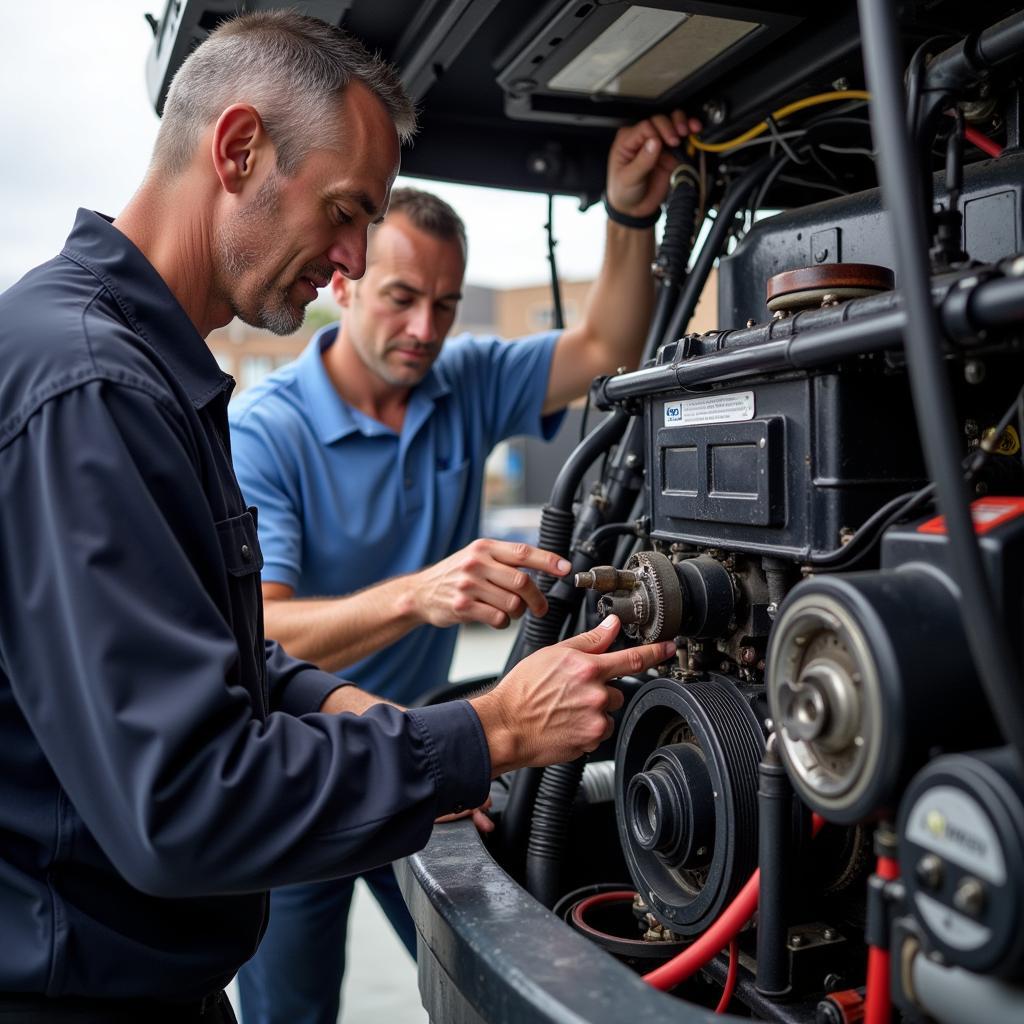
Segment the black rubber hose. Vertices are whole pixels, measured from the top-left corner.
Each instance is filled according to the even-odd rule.
[[[575,520],[572,510],[576,492],[583,477],[595,461],[619,441],[630,419],[629,414],[617,408],[591,431],[570,455],[555,481],[549,503],[542,510],[539,544],[543,548],[566,558],[570,556]],[[549,598],[547,613],[540,619],[528,610],[521,621],[518,634],[504,668],[503,675],[530,654],[558,640],[570,608],[561,600]],[[546,596],[556,581],[555,577],[541,573],[538,582],[539,588]]]
[[[557,477],[552,489],[549,506],[571,513],[576,493],[585,474],[592,464],[618,441],[624,431],[629,418],[628,414],[621,410],[614,410],[594,428],[572,452]]]
[[[954,91],[979,79],[984,72],[1017,55],[1024,49],[1024,13],[1014,13],[984,30],[979,34],[968,36],[939,54],[929,63],[922,88],[924,92],[933,90]]]
[[[654,263],[654,273],[664,284],[678,288],[683,283],[695,233],[695,222],[699,200],[696,173],[690,164],[681,164],[674,173],[676,184],[669,194],[665,208],[666,217],[662,236]]]
[[[929,439],[924,455],[948,529],[954,579],[961,592],[960,605],[970,648],[988,699],[1002,731],[1024,765],[1024,702],[1019,684],[1019,666],[995,610],[976,539],[962,469],[951,388],[942,356],[940,325],[931,297],[924,205],[915,185],[920,179],[916,152],[905,127],[900,48],[894,9],[889,0],[858,0],[866,75],[872,97],[870,112],[883,198],[890,213],[901,290],[907,311],[904,345],[920,436]]]
[[[759,766],[758,811],[758,866],[760,870],[760,892],[758,905],[756,987],[763,995],[778,998],[787,994],[791,988],[789,955],[787,945],[789,905],[793,865],[793,789],[775,748],[777,737],[773,735],[769,741]]]
[[[640,360],[641,366],[653,357],[664,340],[665,330],[677,303],[681,286],[684,280],[695,231],[695,221],[699,199],[697,192],[697,175],[691,164],[684,163],[685,171],[676,170],[676,182],[667,199],[665,225],[652,270],[658,282],[654,309]]]
[[[723,249],[733,225],[733,220],[753,189],[769,172],[776,162],[776,158],[767,157],[752,165],[727,191],[719,205],[715,222],[686,281],[677,305],[665,333],[666,340],[676,340],[683,335],[692,317],[715,260]]]
[[[564,557],[569,557],[575,520],[572,511],[573,501],[580,482],[591,465],[622,437],[631,417],[623,411],[616,409],[591,431],[570,456],[559,475],[553,488],[551,499],[542,512],[540,545]],[[539,619],[527,611],[505,666],[503,675],[528,655],[557,641],[575,606],[570,598],[548,594],[557,579],[545,574],[540,577],[539,587],[548,597],[548,614]],[[525,838],[528,834],[543,770],[536,768],[523,768],[512,774],[508,799],[503,817],[502,834],[511,868],[521,865]]]
[[[587,759],[580,758],[574,761],[545,768],[537,792],[532,818],[526,858],[526,889],[540,902],[550,909],[561,895],[561,869],[571,810],[577,795]]]
[[[549,504],[542,508],[538,543],[540,548],[565,557],[570,553],[575,523],[575,518],[571,510],[560,509]],[[556,577],[542,572],[537,580],[538,588],[545,594],[550,588]]]

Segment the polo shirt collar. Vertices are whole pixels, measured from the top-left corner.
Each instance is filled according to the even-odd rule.
[[[106,286],[134,330],[169,366],[181,383],[195,407],[199,408],[234,385],[233,378],[221,371],[211,351],[163,279],[139,249],[105,215],[81,209],[61,254],[89,270]]]
[[[314,335],[299,359],[298,373],[309,417],[322,444],[330,444],[358,431],[365,436],[395,435],[390,428],[355,410],[338,394],[324,367],[322,353],[336,341],[340,325],[336,323],[322,328]],[[451,386],[435,362],[422,381],[412,390],[403,428],[403,434],[409,434],[419,429],[433,408],[435,400],[451,392]]]

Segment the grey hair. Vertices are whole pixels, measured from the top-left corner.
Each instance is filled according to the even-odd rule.
[[[370,52],[357,38],[325,22],[288,10],[244,14],[222,23],[185,61],[172,80],[153,154],[153,169],[172,176],[183,171],[191,161],[202,134],[228,106],[236,102],[250,103],[259,113],[265,129],[276,150],[278,167],[285,176],[293,174],[310,150],[333,142],[337,98],[352,81],[360,82],[382,101],[402,142],[409,142],[416,130],[416,112],[394,67]]]
[[[403,187],[392,190],[387,217],[400,212],[419,230],[438,238],[458,241],[465,262],[468,251],[467,235],[463,220],[449,204],[434,194],[415,188]]]

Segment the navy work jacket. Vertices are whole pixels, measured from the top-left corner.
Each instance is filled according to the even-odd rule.
[[[225,406],[232,386],[161,277],[132,243],[102,216],[81,210],[65,250],[0,296],[0,992],[190,1000],[220,989],[255,950],[265,924],[268,887],[356,872],[410,853],[425,843],[436,816],[485,800],[490,769],[485,736],[472,708],[465,701],[406,713],[381,705],[361,716],[316,713],[339,680],[289,656],[263,637],[255,512],[245,507],[231,467]]]

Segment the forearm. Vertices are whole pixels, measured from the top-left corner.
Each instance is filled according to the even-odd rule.
[[[411,577],[395,577],[377,585],[344,597],[301,599],[264,599],[265,635],[277,641],[293,656],[314,663],[326,671],[337,671],[395,642],[422,623],[412,596]]]
[[[351,684],[346,684],[338,687],[329,694],[321,706],[320,711],[327,714],[351,713],[358,715],[379,704],[386,704],[401,711],[407,710],[404,706],[367,692]]]
[[[620,366],[635,367],[639,360],[653,306],[654,288],[651,266],[655,254],[654,231],[630,228],[608,221],[604,257],[598,277],[588,293],[584,314],[584,325],[589,347],[596,353],[595,358],[604,365],[601,372],[611,373]]]

